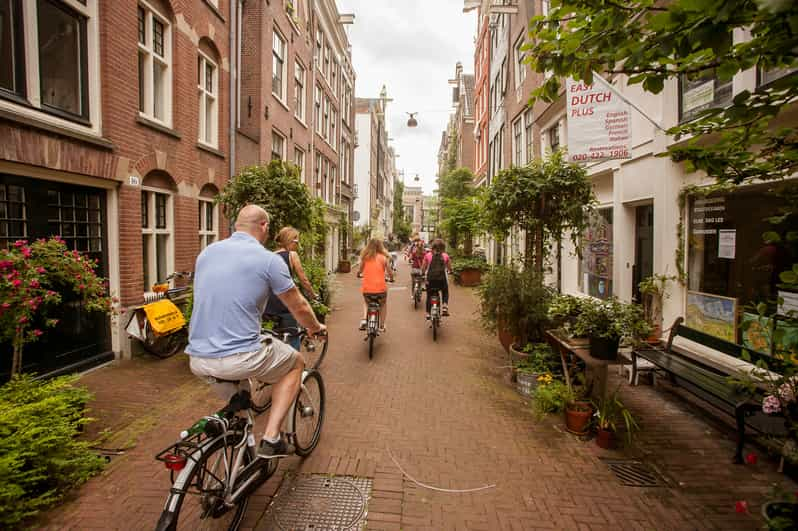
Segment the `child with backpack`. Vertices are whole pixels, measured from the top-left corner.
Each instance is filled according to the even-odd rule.
[[[449,296],[447,275],[452,273],[450,258],[445,251],[445,244],[442,239],[438,238],[433,241],[432,250],[426,254],[422,268],[422,274],[426,276],[427,286],[426,311],[426,319],[430,320],[431,300],[431,295],[438,291],[442,292],[442,315],[448,315],[448,302]]]

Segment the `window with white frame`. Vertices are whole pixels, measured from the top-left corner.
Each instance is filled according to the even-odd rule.
[[[91,125],[90,102],[91,75],[96,75],[96,62],[88,60],[96,53],[97,3],[92,0],[0,0],[0,96],[65,119],[85,125]],[[95,98],[99,101],[99,93],[94,93]]]
[[[350,116],[351,110],[351,103],[352,91],[349,85],[347,83],[343,91],[343,97],[342,106],[343,112],[342,119],[345,124],[349,125]]]
[[[313,187],[315,191],[315,195],[319,197],[322,185],[321,180],[321,174],[322,158],[321,154],[317,151],[316,156],[314,170],[314,180]]]
[[[533,112],[531,108],[525,112],[524,117],[526,147],[526,162],[528,163],[532,162],[534,155],[533,119]]]
[[[281,101],[285,101],[285,86],[286,78],[285,74],[286,64],[286,42],[275,28],[273,32],[273,52],[272,69],[273,73],[272,84],[272,93]]]
[[[330,124],[330,130],[329,141],[334,150],[337,148],[337,113],[335,109],[331,107],[330,113],[331,117]]]
[[[141,114],[149,118],[170,126],[172,121],[171,114],[172,80],[171,57],[171,26],[166,18],[142,1],[138,6],[138,66],[139,88],[139,110]]]
[[[339,67],[337,62],[333,62],[331,66],[331,79],[330,83],[332,90],[333,94],[337,95],[338,91],[337,89],[338,77],[338,71]]]
[[[323,105],[322,130],[322,137],[327,140],[329,139],[329,135],[330,129],[329,130],[330,120],[330,101],[325,95]]]
[[[276,131],[274,129],[272,132],[272,145],[271,156],[272,160],[278,159],[283,161],[285,157],[285,137]]]
[[[295,117],[304,122],[305,120],[305,104],[306,100],[305,96],[306,84],[305,80],[306,78],[306,71],[303,65],[296,61],[294,70],[295,86],[294,94],[295,102]]]
[[[324,42],[322,29],[317,28],[316,35],[316,46],[315,59],[316,57],[315,67],[320,69],[321,68],[323,49],[323,42]]]
[[[526,75],[526,66],[523,61],[525,55],[522,47],[524,43],[523,35],[517,42],[514,48],[515,60],[515,85],[517,89],[525,81]]]
[[[523,122],[522,118],[518,118],[513,124],[513,164],[520,167],[523,163],[523,159],[522,157],[524,144],[523,139]]]
[[[345,183],[348,182],[350,161],[349,158],[349,144],[343,137],[341,140],[341,181]]]
[[[330,185],[329,200],[330,203],[336,203],[337,191],[340,185],[337,180],[337,168],[334,164],[330,163],[329,168]]]
[[[206,54],[200,53],[198,57],[198,81],[199,119],[199,141],[213,147],[218,146],[218,107],[217,103],[218,97],[218,71],[217,66]]]
[[[325,79],[329,80],[330,78],[331,50],[329,44],[325,43],[324,45],[323,68],[323,74]]]
[[[316,133],[321,134],[322,128],[321,116],[322,96],[322,91],[321,87],[317,85],[315,88],[314,105],[314,119],[315,129]]]
[[[294,153],[294,163],[299,169],[301,179],[304,183],[305,177],[305,152],[299,148],[295,146]]]
[[[144,291],[149,293],[152,285],[165,279],[170,273],[173,262],[173,244],[172,233],[173,227],[172,194],[166,190],[151,188],[142,188],[141,199],[142,229],[142,241],[144,284]]]
[[[559,121],[549,128],[547,132],[548,142],[549,147],[552,152],[554,152],[558,150],[560,146],[560,140]]]
[[[200,198],[198,203],[199,209],[199,218],[198,222],[199,232],[199,244],[200,250],[204,249],[209,245],[218,239],[218,216],[217,212],[218,208],[212,199],[208,199]]]

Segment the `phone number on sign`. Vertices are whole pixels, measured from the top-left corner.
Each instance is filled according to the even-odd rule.
[[[571,156],[571,161],[581,161],[603,159],[629,158],[629,154],[628,150],[622,149],[617,150],[601,151],[594,151],[590,153],[585,153],[575,154]]]

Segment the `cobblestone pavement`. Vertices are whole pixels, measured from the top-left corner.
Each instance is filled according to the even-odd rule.
[[[339,275],[334,312],[330,319],[330,350],[322,369],[327,389],[327,417],[320,445],[309,459],[284,459],[277,474],[253,496],[244,524],[247,529],[274,529],[273,520],[264,514],[286,471],[370,477],[375,481],[368,509],[368,529],[645,529],[756,529],[762,526],[757,514],[773,483],[786,481],[775,470],[777,464],[761,457],[756,465],[732,466],[733,430],[696,412],[694,406],[665,391],[648,386],[622,387],[623,398],[639,418],[642,430],[632,450],[608,452],[564,432],[559,416],[537,422],[528,405],[504,380],[506,358],[495,338],[484,333],[478,325],[476,299],[469,289],[452,287],[451,312],[435,344],[419,310],[413,310],[408,288],[409,270],[402,264],[397,284],[390,286],[388,332],[377,339],[374,359],[369,361],[361,333],[356,330],[361,305],[355,275]],[[82,380],[97,393],[95,434],[105,425],[114,429],[101,446],[128,449],[61,506],[41,518],[37,527],[83,529],[153,529],[168,488],[168,474],[151,456],[170,443],[191,420],[214,409],[219,401],[189,375],[185,356],[163,361],[140,359],[97,370]],[[666,486],[643,488],[621,486],[601,458],[640,458],[663,474]],[[402,474],[397,464],[419,482],[442,489],[470,489],[491,485],[495,487],[470,493],[441,492],[423,487]],[[747,501],[752,514],[736,514],[735,501]]]

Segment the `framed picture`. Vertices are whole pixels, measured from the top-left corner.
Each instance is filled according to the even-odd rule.
[[[737,299],[693,291],[687,291],[687,306],[685,324],[687,326],[733,343],[737,341],[737,329],[736,325],[737,309]]]

